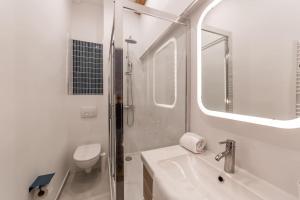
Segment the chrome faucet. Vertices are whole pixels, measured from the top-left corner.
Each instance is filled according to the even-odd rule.
[[[221,153],[220,153],[214,158],[218,161],[225,157],[224,171],[228,173],[234,173],[235,169],[235,141],[231,140],[228,140],[224,141],[218,143],[220,144],[226,144],[225,151]]]

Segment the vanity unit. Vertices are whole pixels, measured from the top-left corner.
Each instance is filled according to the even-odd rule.
[[[193,154],[177,145],[148,151],[142,153],[142,159],[144,167],[144,196],[145,200],[157,200],[161,199],[168,200],[183,200],[187,199],[192,200],[242,200],[297,200],[297,198],[285,192],[280,189],[242,169],[237,167],[234,174],[225,173],[223,168],[224,166],[224,161],[216,162],[214,153],[206,152],[202,154]]]
[[[153,198],[153,179],[150,173],[145,165],[143,165],[143,190],[144,200],[152,200]]]

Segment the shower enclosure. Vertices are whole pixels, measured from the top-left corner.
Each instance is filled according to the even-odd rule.
[[[110,56],[109,95],[109,151],[109,163],[112,200],[143,200],[143,178],[142,163],[140,157],[140,152],[148,150],[177,144],[181,135],[189,129],[188,125],[189,95],[187,80],[189,80],[189,56],[190,26],[185,14],[192,7],[193,3],[179,16],[134,3],[130,1],[116,0],[114,4],[114,19],[111,37]]]

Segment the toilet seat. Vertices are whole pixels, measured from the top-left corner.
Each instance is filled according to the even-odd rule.
[[[99,144],[90,144],[86,145],[78,146],[75,151],[73,156],[74,160],[79,161],[88,161],[96,158],[99,157],[101,150],[101,145]]]

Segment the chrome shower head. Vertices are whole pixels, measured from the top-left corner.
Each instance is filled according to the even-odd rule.
[[[135,44],[138,42],[135,40],[131,38],[133,37],[129,36],[129,38],[125,39],[125,42],[129,44]]]

